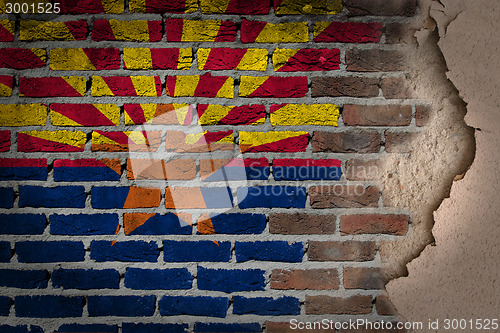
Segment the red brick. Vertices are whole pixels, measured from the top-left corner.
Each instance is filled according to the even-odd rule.
[[[305,97],[308,91],[308,79],[304,76],[288,77],[268,76],[266,80],[262,81],[260,77],[242,76],[240,79],[240,84],[238,93],[240,97],[283,98],[296,98]]]
[[[305,329],[296,329],[298,328],[292,329],[290,323],[291,322],[271,322],[267,321],[266,324],[266,332],[269,333],[293,333],[297,332],[304,333],[332,333],[334,332],[330,329],[325,329],[315,328],[316,326],[312,326],[314,327],[309,329],[303,328]],[[318,325],[315,321],[314,323],[310,323],[313,325],[315,324]]]
[[[342,113],[343,121],[346,126],[408,126],[411,122],[412,114],[412,110],[410,105],[363,105],[345,105]]]
[[[144,180],[142,179],[153,180],[165,179],[172,180],[191,180],[195,178],[196,174],[196,165],[194,159],[177,159],[166,162],[162,160],[144,159],[127,159],[127,179],[135,179]]]
[[[344,270],[344,287],[347,289],[363,289],[367,290],[378,289],[383,289],[385,285],[385,280],[381,272],[380,268],[354,267],[345,267]]]
[[[10,131],[6,130],[4,131],[0,131],[0,152],[5,152],[10,150],[11,141],[11,135]]]
[[[168,131],[166,137],[166,147],[167,151],[194,153],[218,151],[222,151],[233,150],[234,146],[233,142],[220,141],[228,137],[233,135],[233,130],[228,131],[212,132],[207,132],[200,136],[199,140],[193,143],[191,141],[184,132],[178,131]]]
[[[270,279],[270,283],[271,289],[275,289],[290,290],[288,289],[303,290],[309,289],[316,290],[334,290],[339,289],[339,282],[338,271],[335,269],[320,269],[298,270],[275,269],[272,272]]]
[[[216,4],[224,2],[219,1],[209,0],[201,0],[200,5],[202,13],[211,14],[226,14],[249,15],[264,15],[269,13],[271,7],[270,0],[258,0],[254,1],[242,0],[229,0],[224,3],[228,3],[225,11]]]
[[[341,216],[340,225],[340,230],[342,235],[365,234],[380,234],[401,235],[405,235],[407,232],[410,219],[408,215],[386,214],[359,214],[355,215],[345,215]]]
[[[305,49],[300,49],[291,57],[285,55],[289,54],[287,49],[282,50],[278,49],[273,53],[273,67],[276,72],[316,71],[323,71],[338,70],[340,67],[340,49],[317,49],[303,48]]]
[[[379,190],[376,186],[370,186],[366,187],[362,185],[335,185],[333,186],[314,186],[310,188],[310,203],[312,208],[320,209],[323,208],[355,208],[376,207],[378,206]]]
[[[331,22],[324,30],[316,32],[317,27],[323,24],[325,22],[317,22],[315,25],[314,42],[328,42],[351,43],[376,43],[380,42],[383,26],[381,23],[372,23],[350,22]]]
[[[410,86],[411,82],[407,79],[399,78],[385,78],[381,80],[381,87],[383,95],[386,99],[410,99],[415,98],[414,91]]]
[[[312,142],[313,152],[356,153],[378,153],[381,145],[381,139],[379,133],[372,131],[362,131],[340,132],[322,132],[316,131],[313,136]]]
[[[345,0],[344,5],[348,10],[350,16],[360,16],[364,15],[373,16],[413,16],[416,11],[416,0],[403,0],[397,1],[375,0]]]
[[[399,315],[396,309],[390,300],[388,296],[384,295],[383,295],[376,297],[376,301],[375,304],[376,310],[379,315],[395,316]]]
[[[393,23],[387,23],[385,31],[386,43],[391,44],[415,44],[417,40],[415,36],[416,29],[412,28],[409,24]]]
[[[102,19],[97,19],[93,21],[92,38],[93,41],[119,41],[142,42],[159,42],[162,38],[162,21],[158,20],[145,21],[141,20],[133,21],[122,21]],[[120,29],[113,30],[113,25],[120,27]]]
[[[310,241],[307,253],[310,261],[357,261],[357,262],[374,260],[377,249],[375,242],[345,241],[340,242],[338,241],[328,241],[324,242],[320,241]]]
[[[422,105],[418,105],[417,107],[416,105],[416,115],[415,113],[416,126],[420,127],[428,125],[430,120],[431,112],[431,107]]]
[[[381,167],[380,160],[369,160],[354,159],[347,161],[345,175],[347,180],[351,180],[364,181],[374,180],[378,179],[380,175]]]
[[[346,63],[348,71],[361,72],[397,71],[402,71],[408,66],[404,56],[400,51],[390,50],[368,49],[364,50],[352,49],[346,51]]]
[[[119,14],[123,13],[124,9],[124,0],[80,0],[76,1],[72,0],[60,0],[61,6],[61,14],[97,14],[102,13],[115,14]]]
[[[321,97],[325,96],[338,97],[344,96],[365,98],[368,97],[377,97],[379,94],[379,78],[342,77],[312,77],[312,97]]]
[[[66,79],[62,77],[19,77],[19,95],[29,97],[81,97],[85,95],[86,89],[86,81],[84,77],[70,77],[70,82]]]
[[[372,312],[372,296],[368,296],[356,295],[348,298],[334,297],[324,295],[312,296],[307,295],[305,301],[305,310],[306,314],[351,314],[353,315],[368,314]]]
[[[0,51],[0,68],[25,69],[29,69],[40,68],[45,66],[47,62],[47,55],[45,50],[41,49],[34,49],[12,48],[2,48]],[[36,53],[35,55],[34,50]]]
[[[385,148],[386,152],[391,153],[407,153],[412,151],[415,145],[414,146],[415,141],[418,137],[419,133],[403,132],[389,132],[389,131],[385,133]]]
[[[301,213],[295,213],[291,214],[283,213],[269,215],[269,232],[273,234],[334,234],[336,225],[336,217],[330,214],[326,216],[324,215],[313,215]]]

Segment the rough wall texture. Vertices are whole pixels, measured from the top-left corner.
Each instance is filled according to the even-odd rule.
[[[472,147],[455,92],[442,74],[442,61],[426,48],[418,48],[411,29],[424,24],[422,17],[412,18],[417,12],[416,1],[387,2],[383,1],[294,1],[219,1],[159,1],[61,1],[61,14],[25,15],[1,14],[1,136],[2,215],[0,253],[1,312],[5,330],[74,332],[79,331],[225,331],[286,332],[289,319],[342,321],[359,318],[390,321],[398,319],[383,290],[386,279],[401,273],[401,265],[416,255],[430,240],[431,217],[418,209],[422,184],[422,174],[433,178],[434,197],[425,199],[425,208],[440,196],[457,173],[464,172],[469,160],[460,156]],[[412,171],[420,156],[427,163]],[[441,154],[454,144],[453,154]],[[421,83],[432,76],[431,86]]]

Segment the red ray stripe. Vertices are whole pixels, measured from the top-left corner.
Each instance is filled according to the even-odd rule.
[[[344,42],[351,43],[349,42],[359,43],[380,42],[380,38],[382,34],[383,25],[380,23],[371,23],[349,22],[332,22],[329,26],[322,31],[319,35],[314,38],[314,42]]]
[[[154,76],[155,86],[158,98],[160,95],[161,97],[162,88],[161,84],[161,80],[159,76]]]
[[[133,143],[133,141],[123,132],[112,132],[94,131],[97,133],[114,141],[118,144],[123,144],[128,145],[129,143]]]
[[[82,14],[87,13],[91,14],[104,13],[105,10],[101,1],[99,0],[61,0],[61,14],[65,14],[69,13],[74,14]]]
[[[21,77],[19,80],[19,90],[20,94],[31,97],[57,97],[61,96],[70,97],[81,97],[80,93],[76,91],[73,87],[62,78],[58,77],[34,78],[29,78]]]
[[[11,142],[10,143],[11,136],[10,131],[6,130],[7,131],[0,131],[0,152],[2,152],[9,151]]]
[[[108,167],[106,164],[99,160],[95,159],[80,159],[76,160],[56,160],[54,163],[54,167]]]
[[[133,85],[132,81],[130,77],[124,77],[115,76],[111,77],[102,77],[103,79],[115,96],[137,96],[137,93]]]
[[[2,84],[11,88],[13,87],[13,76],[1,75],[0,76],[0,84]]]
[[[270,109],[270,113],[273,113],[277,111],[285,106],[289,104],[290,103],[285,103],[281,104],[275,104],[271,105]]]
[[[194,97],[216,97],[217,93],[222,87],[228,78],[227,76],[213,76],[212,77],[210,73],[206,73],[208,74],[201,75],[197,86],[195,90]]]
[[[50,108],[56,112],[61,114],[78,123],[84,126],[92,126],[107,125],[114,126],[116,125],[97,109],[94,105],[90,104],[51,104]]]
[[[9,42],[14,40],[14,34],[13,34],[9,31],[2,25],[0,25],[0,41],[3,42]]]
[[[269,0],[259,0],[253,1],[243,0],[230,0],[228,7],[225,14],[237,14],[248,15],[267,14],[270,12],[271,5]]]
[[[153,69],[177,69],[177,64],[179,56],[179,48],[172,48],[170,49],[150,49],[152,61]]]
[[[161,40],[162,38],[162,34],[161,30],[162,28],[161,21],[155,20],[157,21],[147,21],[148,25],[149,35],[149,41],[152,42],[156,42]]]
[[[173,97],[175,94],[176,76],[167,76],[166,79],[166,95]]]
[[[26,69],[29,68],[37,68],[45,66],[47,62],[44,62],[29,49],[15,48],[5,48],[0,50],[0,68]]]
[[[105,19],[98,19],[93,22],[92,40],[97,41],[112,41],[116,40],[116,39],[113,32],[111,27],[109,21]]]
[[[197,143],[197,144],[201,144],[208,143],[206,144],[215,143],[224,138],[228,136],[233,134],[233,133],[232,129],[228,131],[212,132],[208,132],[203,135]]]
[[[167,19],[166,22],[166,40],[169,41],[178,41],[176,42],[182,41],[183,23],[184,23],[183,19]]]
[[[47,160],[45,159],[0,159],[0,167],[47,167]]]
[[[246,49],[217,48],[212,48],[209,53],[207,61],[203,69],[207,69],[208,70],[212,69],[216,70],[227,69],[235,69],[241,61],[247,51]]]
[[[279,69],[278,72],[291,71],[296,71],[335,70],[340,69],[340,50],[336,49],[300,49],[295,55],[288,60],[286,64]]]
[[[262,31],[266,25],[267,24],[266,22],[254,21],[249,21],[245,19],[243,19],[241,25],[241,41],[244,43],[251,43],[255,42],[255,41]]]
[[[294,166],[298,167],[305,166],[310,166],[331,167],[341,167],[341,161],[334,159],[322,159],[318,160],[310,159],[275,159],[273,162],[273,166]]]
[[[144,111],[141,106],[140,104],[126,104],[125,103],[124,108],[125,111],[135,124],[142,124],[147,122],[147,121],[144,115]]]
[[[219,30],[215,39],[213,40],[216,42],[233,42],[235,41],[236,31],[236,26],[234,22],[228,21],[222,21]]]
[[[87,22],[84,20],[80,20],[78,21],[74,21],[64,22],[71,34],[75,39],[76,40],[84,40],[86,39],[87,31]]]
[[[245,124],[250,124],[266,116],[265,107],[264,105],[245,105],[243,106],[234,107],[226,116],[219,120],[218,124],[236,125],[240,124],[244,125]]]
[[[115,48],[83,48],[84,52],[96,69],[97,70],[111,70],[120,68],[120,53],[119,49]]]
[[[303,134],[305,135],[296,136],[279,140],[275,142],[265,144],[257,146],[247,147],[242,147],[242,152],[303,152],[306,150],[308,139],[308,134]]]
[[[253,97],[263,97],[286,98],[292,98],[303,97],[307,94],[308,86],[307,77],[277,77],[271,76],[258,88],[248,96]]]
[[[78,147],[44,139],[33,137],[28,135],[24,133],[18,133],[17,139],[18,143],[18,151],[21,152],[82,152],[84,149],[84,147]]]

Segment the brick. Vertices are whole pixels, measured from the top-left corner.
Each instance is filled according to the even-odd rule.
[[[254,186],[252,187],[241,187],[237,189],[238,204],[241,209],[254,208],[305,208],[306,194],[306,187],[282,186]]]
[[[87,290],[94,289],[118,289],[120,277],[119,272],[113,269],[96,270],[92,269],[87,270],[83,269],[57,269],[52,272],[52,284],[54,288]]]
[[[315,131],[312,140],[313,152],[324,152],[347,153],[379,153],[381,144],[380,134],[374,131],[361,131],[339,132],[323,132]]]
[[[66,41],[85,40],[87,35],[87,21],[83,20],[75,21],[58,22],[29,20],[27,21],[22,20],[20,24],[20,41],[34,41],[38,40],[51,41]]]
[[[83,152],[87,141],[87,137],[85,133],[80,131],[73,131],[59,130],[57,131],[23,131],[17,133],[17,150],[20,152]]]
[[[314,26],[313,39],[314,42],[326,42],[349,43],[379,43],[381,38],[383,26],[382,23],[343,22],[315,22]]]
[[[350,16],[360,16],[364,15],[375,16],[413,16],[416,11],[416,0],[406,0],[394,2],[389,2],[381,0],[344,0],[344,5],[348,10]]]
[[[352,159],[346,162],[347,165],[345,174],[347,180],[362,181],[366,181],[375,180],[379,179],[381,172],[381,167],[380,160],[368,160],[356,159]]]
[[[312,97],[324,97],[322,96],[340,97],[344,96],[361,98],[376,97],[379,95],[379,78],[357,77],[312,77],[312,89],[311,87]]]
[[[6,19],[2,19],[1,21],[0,19],[0,42],[11,42],[14,40],[15,30],[15,21]]]
[[[14,77],[9,75],[0,75],[0,97],[9,97],[12,95],[14,82]]]
[[[245,43],[301,43],[308,42],[309,38],[308,33],[308,22],[291,22],[274,24],[260,21],[249,21],[243,18],[241,25],[241,41]]]
[[[268,51],[265,49],[258,49],[248,48],[250,49],[238,48],[234,49],[230,48],[199,48],[197,54],[198,70],[242,70],[265,71],[267,67]]]
[[[284,131],[262,132],[251,132],[239,131],[239,145],[240,151],[244,153],[257,152],[305,152],[306,150],[309,139],[309,133],[304,131]]]
[[[10,150],[11,140],[11,132],[9,131],[0,131],[0,152],[7,152]],[[0,176],[0,180],[2,177],[3,176]]]
[[[108,20],[104,19],[98,19],[93,21],[92,38],[93,41],[117,41],[140,42],[159,42],[162,38],[162,23],[158,20],[148,21],[144,20],[120,21],[113,19]]]
[[[171,76],[166,76],[166,95],[172,97],[198,97],[221,98],[234,98],[234,80],[232,77],[224,76],[213,76],[209,73],[201,75]]]
[[[272,55],[273,67],[274,71],[279,72],[315,71],[328,71],[340,69],[340,49],[315,49],[305,48],[303,49],[276,49]]]
[[[191,289],[193,278],[187,268],[157,269],[149,269],[127,268],[125,275],[125,287],[127,288],[139,290],[156,290]]]
[[[257,77],[249,76],[241,76],[238,94],[241,97],[247,97],[251,98],[255,97],[266,98],[296,98],[305,97],[308,91],[308,82],[307,77],[303,76],[297,77],[288,77],[266,76]]]
[[[0,225],[0,234],[19,235],[38,235],[43,234],[46,226],[46,218],[44,214],[1,214],[0,219],[2,222]],[[13,202],[13,191],[10,195]],[[2,207],[5,208],[13,208],[12,207]]]
[[[234,42],[236,37],[237,29],[236,24],[230,21],[214,20],[191,20],[183,19],[169,18],[165,20],[166,28],[166,38],[167,42]]]
[[[108,333],[118,333],[118,325],[91,324],[64,324],[58,327],[60,328],[54,333],[64,333],[83,332],[92,333],[90,332],[101,333],[105,332]]]
[[[184,315],[225,318],[229,305],[229,299],[225,297],[217,297],[199,296],[195,297],[191,296],[163,296],[159,302],[160,315],[165,316],[175,316]]]
[[[30,49],[16,48],[0,48],[0,68],[9,68],[21,70],[22,69],[31,69],[40,68],[45,66],[47,62],[47,53],[45,49],[35,48]]]
[[[42,296],[15,296],[15,311],[17,317],[42,318],[54,318],[77,317],[81,317],[82,315],[84,303],[84,297],[80,296],[51,296],[46,295]]]
[[[272,234],[291,234],[295,235],[308,234],[334,234],[336,225],[336,217],[330,214],[326,219],[324,215],[313,215],[301,213],[295,213],[291,214],[285,213],[277,213],[269,215],[269,232]]]
[[[342,235],[369,234],[386,234],[402,236],[407,233],[410,219],[408,215],[386,214],[361,214],[357,215],[345,215],[341,216],[340,229]]]
[[[50,216],[50,233],[54,235],[113,235],[119,226],[118,215],[116,214],[80,214],[58,215],[55,214]]]
[[[134,241],[113,242],[109,241],[92,241],[90,247],[90,258],[98,262],[114,261],[129,262],[157,262],[159,252],[158,247],[156,242]]]
[[[231,242],[225,242],[198,241],[164,241],[164,262],[202,262],[206,261],[211,262],[228,262],[231,257]]]
[[[160,97],[162,91],[161,82],[159,76],[110,76],[106,77],[100,76],[92,76],[91,96],[95,97],[108,96],[128,96],[151,97]]]
[[[85,206],[86,194],[83,186],[72,186],[48,188],[37,186],[24,185],[19,187],[19,207],[36,207],[59,208],[84,208]]]
[[[318,160],[308,159],[273,159],[273,176],[275,180],[339,180],[341,176],[341,163],[339,160],[331,159],[322,159]]]
[[[264,123],[266,118],[266,110],[264,105],[259,105],[227,106],[210,104],[198,104],[197,109],[198,119],[199,125],[259,125]]]
[[[0,316],[7,316],[9,315],[12,301],[10,297],[4,296],[0,296]]]
[[[307,125],[338,126],[337,122],[340,114],[340,108],[333,104],[291,104],[285,103],[283,104],[273,104],[270,108],[270,121],[272,126],[294,126]]]
[[[383,95],[387,99],[410,99],[415,98],[413,89],[410,86],[409,79],[397,78],[383,78],[381,81],[381,87]]]
[[[161,142],[161,132],[157,131],[124,131],[116,132],[94,131],[92,133],[92,151],[117,152],[154,152],[158,150]]]
[[[312,296],[306,295],[305,304],[305,313],[313,315],[316,314],[349,314],[353,315],[370,314],[372,311],[372,296],[357,295],[346,298],[328,296],[324,295]]]
[[[266,297],[248,298],[240,296],[233,296],[233,314],[241,315],[248,314],[264,316],[270,315],[274,316],[287,315],[296,315],[300,314],[300,302],[298,298],[285,296],[278,298]]]
[[[239,214],[203,214],[198,220],[197,229],[198,227],[198,234],[261,234],[264,230],[266,226],[266,216],[263,214]]]
[[[10,242],[4,241],[0,241],[0,262],[10,262],[11,256],[12,256],[11,251],[11,247]]]
[[[127,179],[158,179],[181,180],[191,180],[195,178],[196,174],[196,165],[194,159],[176,159],[166,162],[162,160],[144,159],[127,159]]]
[[[151,0],[142,1],[138,0],[130,0],[129,3],[129,11],[132,13],[154,13],[158,14],[173,13],[190,13],[198,11],[198,4],[196,0],[175,0],[171,1]]]
[[[22,270],[4,269],[0,269],[0,286],[5,287],[11,288],[32,289],[43,289],[47,288],[48,281],[50,277],[49,273],[45,270]]]
[[[234,158],[236,159],[206,159],[200,160],[200,169],[201,179],[206,182],[219,181],[244,180],[267,180],[269,177],[269,162],[266,158],[250,159]]]
[[[344,287],[347,289],[383,289],[385,285],[385,280],[380,269],[380,268],[354,267],[344,267]]]
[[[92,71],[97,70],[113,70],[120,69],[120,50],[116,48],[55,48],[50,50],[50,70],[90,70]]]
[[[377,249],[375,242],[367,241],[322,241],[309,241],[308,255],[309,261],[354,261],[358,262],[374,260]]]
[[[198,322],[200,323],[195,323],[194,331],[197,332],[213,333],[214,332],[261,332],[261,327],[259,323],[235,323],[231,324],[219,323],[204,323]]]
[[[41,263],[64,262],[77,262],[84,261],[85,253],[83,242],[63,241],[54,241],[50,242],[44,241],[23,241],[21,242],[16,242],[15,247],[19,262],[28,263]]]
[[[246,291],[263,291],[265,286],[265,270],[255,269],[239,270],[233,269],[229,270],[225,269],[209,269],[199,266],[197,276],[197,286],[199,290],[204,290],[221,291],[227,293]]]
[[[34,325],[30,325],[31,329],[32,330],[29,329],[27,325],[20,325],[14,326],[4,325],[0,325],[0,329],[4,332],[9,333],[16,333],[35,332],[41,332],[42,330],[43,329],[38,326]],[[1,7],[0,10],[1,12]]]
[[[65,76],[61,77],[19,77],[19,96],[24,97],[80,97],[84,96],[87,90],[87,85],[85,77],[75,76]]]
[[[123,59],[124,69],[137,70],[153,70],[166,69],[187,70],[191,68],[193,59],[192,48],[123,48]]]
[[[120,108],[115,104],[66,104],[54,103],[50,105],[50,113],[51,123],[55,126],[89,126],[87,127],[96,126],[115,126],[119,125],[120,119]]]
[[[271,289],[290,290],[290,289],[299,290],[306,290],[310,289],[315,290],[334,290],[339,289],[339,282],[338,271],[335,269],[319,269],[297,270],[273,269],[270,279],[270,283]]]
[[[398,316],[399,314],[397,310],[390,300],[388,296],[384,295],[381,295],[376,298],[375,305],[376,310],[379,315],[392,316]]]
[[[377,207],[380,193],[378,187],[374,186],[352,185],[335,185],[331,186],[314,186],[310,188],[310,206],[315,209],[336,208],[362,208]]]
[[[343,8],[341,0],[325,1],[302,0],[286,1],[281,0],[279,1],[274,1],[274,10],[276,15],[312,15],[339,14]]]
[[[125,235],[192,235],[191,218],[192,220],[191,214],[185,213],[168,213],[164,215],[161,215],[157,213],[125,213],[123,222]]]
[[[12,208],[14,203],[14,192],[13,188],[4,187],[0,187],[0,208]],[[2,226],[0,226],[0,235],[2,231]]]
[[[0,104],[0,121],[3,126],[43,126],[46,124],[47,112],[47,106],[38,102],[37,104]]]
[[[161,193],[160,189],[148,187],[138,187],[134,186],[130,187],[98,187],[94,186],[91,191],[91,204],[93,208],[102,209],[125,208],[123,209],[136,208],[151,208],[160,206],[161,197]]]
[[[229,208],[233,207],[233,198],[229,187],[194,187],[190,188],[184,187],[167,187],[165,194],[165,205],[167,209],[196,209]]]
[[[61,0],[61,14],[97,14],[101,13],[112,14],[119,14],[123,13],[124,9],[124,0],[81,0],[76,2],[71,0]]]
[[[296,323],[296,325],[293,325],[289,322],[274,322],[266,321],[266,329],[268,333],[292,333],[297,332],[297,329],[300,329],[300,333],[330,333],[333,331],[329,328],[325,329],[319,329],[315,325],[319,325],[319,322],[304,322],[303,324],[303,328],[299,328],[302,324]]]
[[[122,333],[147,333],[151,332],[158,333],[182,333],[186,332],[188,328],[188,324],[148,324],[136,323],[138,324],[132,323],[122,323]]]
[[[271,7],[270,0],[259,0],[250,2],[243,0],[201,0],[200,5],[202,13],[207,14],[227,14],[250,15],[264,15],[269,13]]]
[[[175,152],[190,153],[210,152],[217,151],[233,151],[234,147],[234,143],[233,130],[229,130],[225,131],[219,131],[215,132],[211,131],[207,131],[187,134],[180,131],[167,131],[166,140],[166,150]]]
[[[237,262],[244,262],[252,260],[261,261],[292,262],[302,262],[304,251],[302,242],[291,243],[284,241],[267,241],[245,242],[241,242],[237,241],[235,244],[235,253]]]
[[[415,145],[414,143],[418,138],[420,133],[412,132],[391,132],[387,131],[385,134],[385,151],[389,153],[408,153],[414,150]]]
[[[430,123],[431,115],[431,107],[422,105],[417,105],[415,108],[416,112],[415,114],[416,126],[420,127],[425,126],[426,126]]]
[[[193,114],[193,106],[188,104],[183,103],[181,104],[177,103],[161,104],[146,103],[144,104],[124,104],[125,121],[125,125],[155,124],[156,125],[188,125],[191,123]]]
[[[53,166],[53,172],[54,180],[57,182],[63,181],[68,182],[82,181],[86,182],[91,181],[116,181],[120,180],[121,174],[121,162],[117,159],[79,159],[75,160],[55,160]]]
[[[408,24],[394,23],[387,23],[385,29],[386,43],[391,44],[414,44],[418,41],[414,35],[417,30]]]
[[[390,50],[367,49],[365,50],[352,49],[346,51],[346,63],[348,71],[361,72],[397,71],[401,71],[405,69],[407,65],[404,55],[400,51]]]
[[[130,317],[148,317],[153,315],[155,311],[156,297],[152,295],[150,296],[87,296],[87,302],[89,317],[111,316]]]

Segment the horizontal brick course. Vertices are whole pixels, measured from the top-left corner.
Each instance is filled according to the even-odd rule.
[[[340,230],[343,235],[352,234],[388,234],[401,236],[406,234],[408,230],[409,220],[409,216],[405,215],[379,214],[361,214],[357,215],[341,215]]]
[[[349,314],[351,315],[368,314],[372,312],[372,296],[367,296],[357,295],[346,298],[326,296],[327,295],[320,295],[316,296],[306,296],[305,307],[306,314]]]
[[[314,132],[312,140],[313,152],[324,152],[347,153],[376,153],[380,151],[381,142],[381,138],[379,133],[372,131],[352,131],[348,132]]]
[[[376,245],[374,242],[366,241],[361,242],[359,241],[309,241],[308,257],[310,261],[370,261],[375,258],[376,250]]]
[[[407,105],[378,105],[374,106],[354,105],[349,104],[344,106],[343,113],[342,115],[345,125],[350,126],[407,126],[411,123],[412,113],[411,106]]]
[[[379,79],[375,78],[361,77],[312,77],[312,87],[311,89],[312,97],[321,97],[326,96],[337,97],[346,96],[363,98],[376,97],[379,95]]]
[[[292,214],[288,213],[281,213],[279,214],[271,214],[269,217],[269,232],[275,234],[334,234],[336,226],[336,218],[332,215],[328,215],[327,219],[324,215],[313,215],[302,213],[296,213]]]
[[[271,276],[271,280],[270,284],[272,289],[287,289],[305,290],[309,289],[316,290],[324,290],[339,289],[339,279],[337,269],[320,269],[298,270],[293,270],[273,269]]]
[[[365,187],[362,185],[336,185],[334,186],[316,186],[310,188],[310,203],[312,208],[322,209],[323,208],[359,208],[378,207],[379,191],[378,187],[372,186]]]

